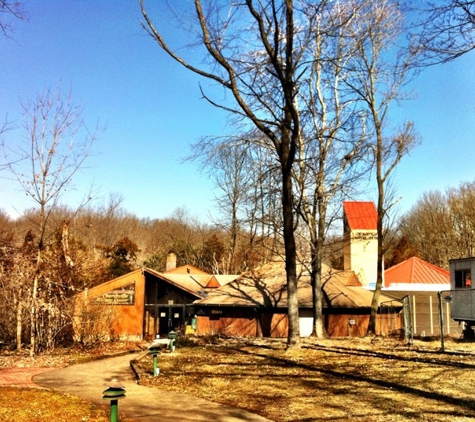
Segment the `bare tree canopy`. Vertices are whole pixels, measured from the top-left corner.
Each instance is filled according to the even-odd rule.
[[[90,156],[92,147],[97,135],[97,129],[90,131],[82,119],[82,107],[73,103],[71,93],[64,94],[59,88],[55,90],[46,90],[32,99],[28,99],[22,103],[24,122],[25,141],[21,143],[15,142],[11,139],[14,133],[10,132],[2,143],[4,158],[10,173],[14,177],[31,200],[39,207],[43,207],[46,211],[54,209],[69,188],[74,177],[83,167],[85,160]]]
[[[454,258],[475,256],[475,181],[461,183],[457,188],[448,188],[445,192],[437,191],[425,192],[413,207],[404,215],[401,225],[401,234],[406,237],[417,250],[421,258],[433,264],[443,268],[448,268],[448,260]]]
[[[186,21],[186,29],[197,34],[197,48],[204,49],[204,54],[190,57],[190,62],[176,52],[183,46],[172,48],[162,34],[162,28],[157,28],[145,8],[143,0],[139,0],[145,22],[143,26],[163,50],[173,59],[189,70],[222,87],[231,97],[233,101],[218,102],[204,95],[207,100],[217,107],[243,119],[248,128],[257,129],[269,145],[269,151],[275,155],[280,167],[283,232],[288,293],[289,346],[298,344],[300,339],[298,313],[296,247],[295,240],[295,205],[292,175],[298,142],[301,135],[301,118],[296,100],[300,88],[299,83],[305,67],[306,54],[312,39],[312,25],[307,19],[314,19],[313,15],[306,15],[306,3],[298,3],[303,8],[297,8],[292,0],[275,0],[264,3],[250,0],[240,3],[223,4],[219,2],[204,2],[196,0],[193,16]]]
[[[423,53],[421,59],[420,65],[429,65],[446,62],[461,56],[475,49],[475,0],[445,0],[437,2],[429,2],[426,7],[422,7],[418,10],[422,15],[414,30],[414,36],[419,37],[420,47]]]
[[[0,0],[0,33],[3,33],[4,36],[8,36],[13,30],[11,19],[26,19],[20,2],[16,1]]]

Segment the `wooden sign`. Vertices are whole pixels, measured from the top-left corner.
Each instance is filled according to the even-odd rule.
[[[112,290],[94,299],[96,304],[113,305],[134,305],[135,297],[135,282],[117,289]]]

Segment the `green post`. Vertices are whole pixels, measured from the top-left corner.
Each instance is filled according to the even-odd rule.
[[[170,331],[168,335],[169,341],[169,347],[171,352],[174,352],[175,348],[175,346],[176,332],[172,331]]]
[[[110,409],[110,422],[118,422],[118,400],[114,399],[115,400],[111,400]]]
[[[158,362],[158,357],[160,346],[158,343],[154,342],[150,347],[149,345],[149,352],[153,357],[153,375],[158,377],[159,373]]]
[[[118,400],[125,397],[125,387],[119,383],[115,380],[112,380],[109,388],[103,391],[103,400],[110,400],[110,422],[118,422]]]
[[[153,357],[153,372],[154,376],[158,376],[159,374],[159,369],[157,364],[158,358],[158,354],[154,354]]]

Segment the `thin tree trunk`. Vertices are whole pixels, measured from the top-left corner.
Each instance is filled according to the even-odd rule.
[[[378,216],[377,221],[377,240],[378,244],[377,259],[377,277],[375,289],[372,300],[370,318],[367,333],[369,335],[376,335],[377,332],[376,327],[377,317],[383,281],[383,262],[384,258],[383,253],[383,229],[384,207],[384,201],[385,197],[383,172],[382,168],[383,164],[383,143],[380,124],[375,113],[376,128],[377,132],[376,167],[378,194],[378,201],[377,212]]]
[[[36,324],[37,320],[36,315],[37,315],[36,308],[37,304],[36,303],[37,299],[38,281],[38,275],[36,272],[34,279],[32,293],[32,298],[30,316],[30,357],[34,356],[36,352]]]
[[[16,348],[17,350],[21,350],[22,344],[22,318],[23,304],[21,298],[21,292],[20,290],[19,295],[19,296],[17,300],[16,321]]]

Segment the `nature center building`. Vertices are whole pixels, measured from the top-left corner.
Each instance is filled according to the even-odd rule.
[[[187,332],[187,327],[197,335],[219,334],[232,336],[285,337],[288,331],[287,304],[287,289],[284,261],[270,262],[243,275],[212,275],[190,265],[176,267],[176,257],[172,252],[169,256],[166,272],[160,272],[147,268],[142,268],[92,288],[77,296],[75,333],[78,339],[104,332],[111,338],[150,339],[157,335],[165,336],[171,331]],[[331,336],[360,336],[365,334],[368,325],[372,299],[370,288],[376,281],[377,244],[376,231],[377,214],[373,202],[344,202],[344,209],[344,270],[339,270],[325,266],[323,277],[323,315],[326,332]],[[302,266],[298,289],[301,336],[308,336],[312,333],[313,313],[312,291],[308,272]],[[377,327],[379,334],[386,335],[401,328],[400,301],[382,295]],[[95,313],[99,313],[101,318],[95,317]]]

